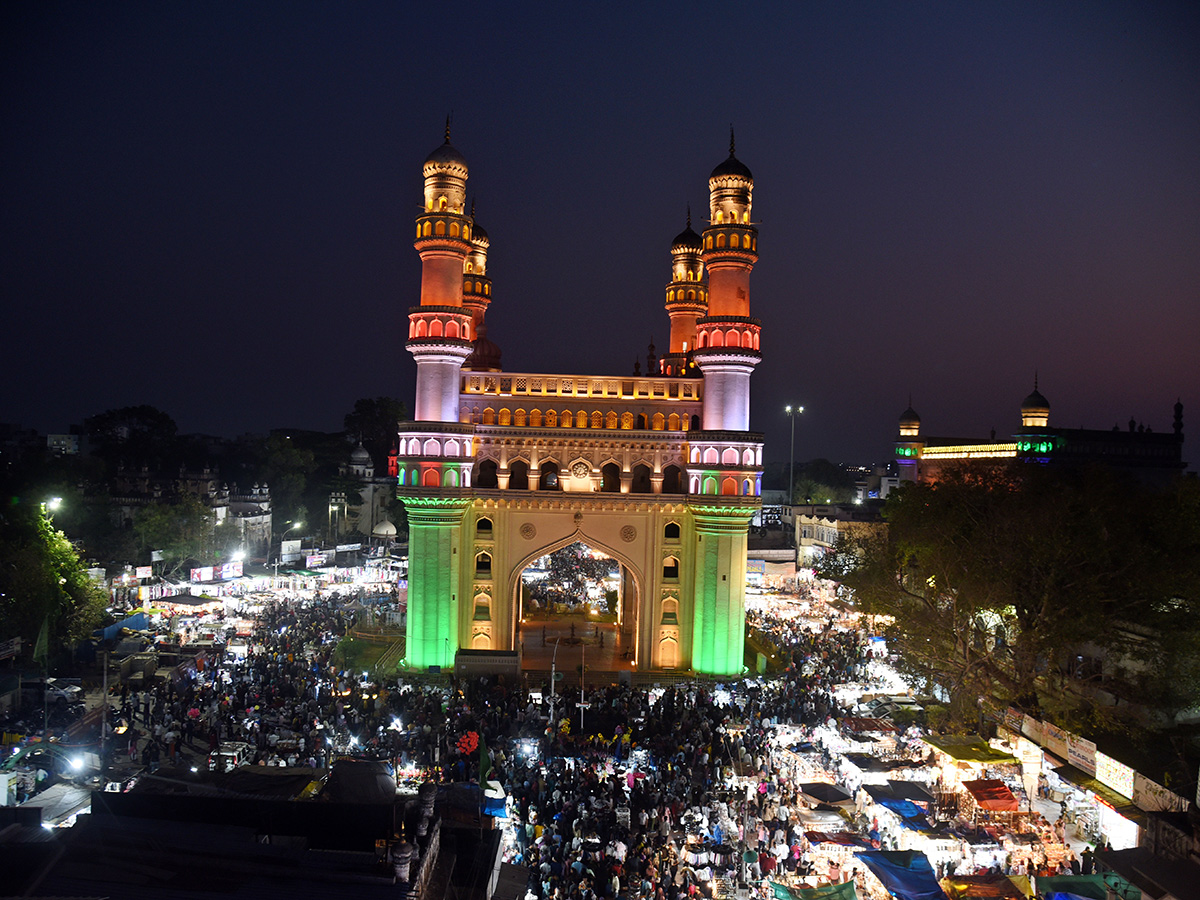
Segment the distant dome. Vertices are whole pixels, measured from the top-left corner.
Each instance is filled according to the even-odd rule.
[[[1037,413],[1048,414],[1050,410],[1049,402],[1046,399],[1035,387],[1034,391],[1028,395],[1022,403],[1021,410],[1022,414]]]
[[[473,349],[461,367],[465,370],[480,371],[501,371],[501,350],[496,344],[487,338],[487,328],[485,324],[481,323],[478,328],[478,335],[473,344]]]
[[[919,427],[921,420],[919,414],[910,406],[900,415],[899,424],[902,427]]]
[[[351,455],[351,460],[352,464],[361,465],[369,465],[371,461],[370,453],[365,449],[360,441]]]
[[[472,241],[477,244],[489,245],[489,236],[486,230],[475,221],[472,227]]]
[[[379,537],[394,537],[397,532],[396,526],[388,520],[384,519],[375,526],[372,532],[373,535]]]

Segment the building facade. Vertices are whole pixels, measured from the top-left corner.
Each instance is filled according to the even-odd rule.
[[[710,225],[699,235],[689,225],[671,244],[671,277],[665,289],[671,346],[644,376],[504,372],[498,347],[486,337],[485,315],[493,295],[486,262],[491,240],[465,206],[468,165],[447,139],[425,162],[423,208],[416,220],[415,246],[422,260],[421,302],[410,310],[407,348],[418,366],[414,420],[400,425],[397,476],[409,523],[409,580],[406,666],[416,670],[453,664],[457,650],[512,651],[521,648],[522,570],[554,550],[578,541],[619,561],[623,575],[618,615],[621,645],[638,670],[685,670],[722,676],[743,672],[747,527],[761,503],[762,436],[749,431],[749,381],[760,358],[760,323],[749,315],[749,279],[757,257],[757,231],[751,220],[753,177],[733,152],[709,177]]]

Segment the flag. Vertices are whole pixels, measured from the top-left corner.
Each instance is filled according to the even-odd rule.
[[[35,644],[33,654],[34,661],[41,661],[44,665],[48,659],[48,614],[44,619]]]
[[[481,737],[479,747],[480,757],[479,780],[480,785],[486,785],[488,775],[492,768],[491,757],[485,741]]]

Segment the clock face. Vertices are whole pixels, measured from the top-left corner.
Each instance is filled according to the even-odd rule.
[[[589,476],[591,472],[591,467],[586,463],[581,461],[576,463],[572,467],[572,474],[577,478],[584,478]]]

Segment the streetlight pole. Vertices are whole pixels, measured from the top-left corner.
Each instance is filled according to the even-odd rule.
[[[282,554],[282,544],[286,536],[289,532],[303,527],[304,523],[302,521],[293,523],[285,522],[286,527],[280,534],[280,549],[274,565],[275,569],[273,587],[277,590],[278,568]]]
[[[789,480],[788,503],[789,507],[792,505],[795,485],[794,480],[794,464],[795,460],[794,449],[795,435],[794,428],[796,416],[804,412],[804,406],[798,406],[786,405],[785,412],[789,417],[791,425],[791,438],[789,462]]]

